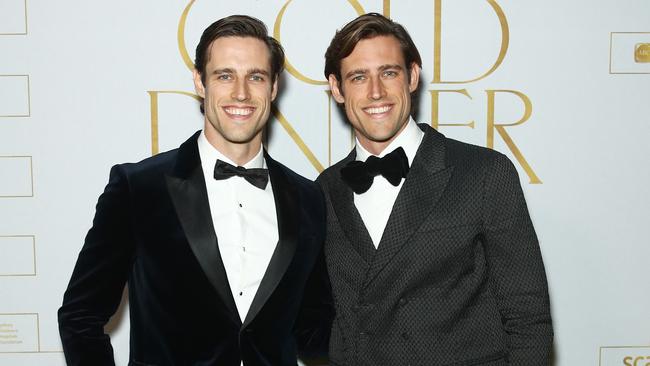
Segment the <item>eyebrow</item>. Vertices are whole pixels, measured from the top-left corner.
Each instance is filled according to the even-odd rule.
[[[268,71],[264,69],[255,68],[253,69],[248,70],[247,74],[249,75],[252,74],[259,74],[267,76],[269,76],[269,72]]]
[[[384,71],[390,69],[394,69],[401,70],[403,69],[401,65],[397,64],[385,64],[387,65],[383,65],[378,68],[379,71]]]
[[[232,68],[224,68],[220,69],[216,69],[211,73],[216,75],[225,74],[236,74],[236,71]],[[256,74],[261,74],[267,76],[270,74],[267,70],[256,68],[254,68],[247,71],[247,75]]]
[[[220,69],[216,69],[212,71],[211,75],[216,75],[229,74],[233,74],[234,72],[234,70],[230,68],[224,68]]]
[[[377,69],[379,72],[391,69],[403,70],[402,66],[398,64],[385,64],[378,67]],[[369,72],[369,69],[365,68],[367,69],[358,69],[352,70],[345,74],[345,78],[347,78],[351,77],[355,75],[365,74]]]

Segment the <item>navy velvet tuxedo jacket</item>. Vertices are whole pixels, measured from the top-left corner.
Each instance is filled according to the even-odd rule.
[[[98,201],[94,220],[81,251],[59,312],[60,333],[68,365],[114,365],[111,343],[103,328],[119,305],[124,285],[128,282],[130,317],[130,350],[129,365],[168,366],[175,365],[240,366],[240,357],[246,366],[295,366],[297,350],[316,351],[319,345],[326,344],[332,317],[330,291],[322,250],[325,231],[325,210],[321,191],[316,184],[302,177],[265,155],[274,194],[278,219],[279,241],[245,319],[240,319],[220,256],[213,226],[197,144],[198,132],[177,149],[151,157],[139,163],[118,165],[111,170],[109,183]]]
[[[328,169],[318,178],[326,196],[328,225],[325,252],[336,308],[330,343],[330,365],[360,366],[511,365],[525,366],[549,364],[553,336],[546,278],[540,250],[514,166],[505,156],[492,150],[448,139],[427,125],[419,125],[426,132],[396,200],[380,242],[376,250],[353,201],[353,193],[341,180],[340,169],[355,158],[354,150],[347,158]]]

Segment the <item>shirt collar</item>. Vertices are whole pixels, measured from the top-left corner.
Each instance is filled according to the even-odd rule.
[[[413,118],[410,116],[407,125],[383,151],[377,156],[382,157],[400,147],[404,149],[409,162],[409,166],[411,165],[420,144],[423,138],[424,133],[417,125]],[[355,148],[356,152],[356,160],[365,161],[369,156],[374,155],[369,152],[360,144],[358,139],[356,139],[356,144]]]
[[[202,165],[204,167],[204,171],[211,171],[216,163],[218,159],[234,166],[239,166],[219,151],[208,141],[204,131],[202,131],[198,138],[197,142]],[[258,153],[249,161],[242,166],[248,169],[253,168],[266,168],[266,164],[261,144]]]

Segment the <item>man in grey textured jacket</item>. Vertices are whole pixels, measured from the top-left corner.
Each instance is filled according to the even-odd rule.
[[[545,271],[536,235],[530,219],[516,170],[508,158],[495,151],[449,139],[427,125],[415,123],[411,116],[412,93],[416,93],[422,60],[411,38],[402,26],[378,14],[366,14],[352,21],[337,32],[326,53],[325,73],[336,101],[343,106],[356,135],[356,147],[346,158],[323,172],[318,180],[325,192],[328,227],[325,252],[337,313],[332,329],[330,348],[330,365],[364,366],[431,365],[549,365],[553,336]]]

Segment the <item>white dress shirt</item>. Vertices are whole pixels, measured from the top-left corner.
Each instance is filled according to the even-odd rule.
[[[377,248],[379,244],[394,204],[405,179],[401,180],[398,186],[394,186],[382,176],[379,175],[374,178],[373,184],[367,192],[360,194],[354,193],[354,203],[369,233],[375,248]],[[405,128],[401,132],[377,157],[382,157],[400,147],[404,148],[410,167],[425,133],[420,129],[412,118],[410,118]],[[355,147],[356,153],[356,160],[361,161],[365,161],[369,156],[374,155],[363,148],[357,138]]]
[[[213,174],[217,159],[238,166],[212,146],[202,132],[198,139],[199,154],[205,179],[212,220],[218,242],[218,246],[239,315],[243,323],[279,239],[276,211],[272,187],[269,180],[265,190],[259,189],[241,177],[237,176],[222,180],[215,180]],[[242,166],[246,168],[266,168],[261,144],[260,151],[253,159]]]

